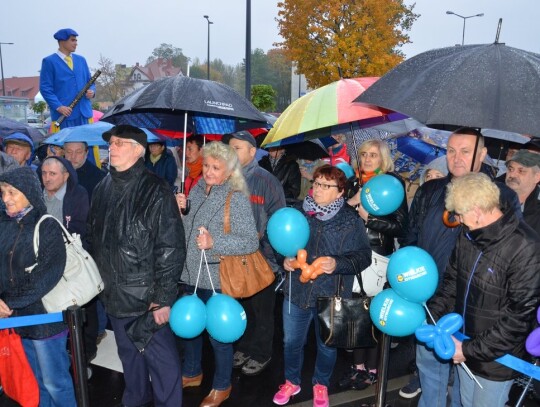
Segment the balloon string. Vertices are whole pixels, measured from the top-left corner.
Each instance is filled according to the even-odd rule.
[[[426,302],[423,302],[422,304],[426,310],[433,324],[436,324],[436,322],[433,317],[428,307],[427,306]]]
[[[210,282],[214,296],[216,293],[211,276],[206,256],[205,250],[203,248],[202,253],[202,257],[203,255],[206,267],[206,268]]]
[[[478,386],[482,389],[483,389],[483,387],[472,372],[470,370],[464,362],[459,363],[471,379],[475,381]],[[436,323],[425,301],[422,305],[423,305],[427,312],[433,324],[437,324]]]
[[[196,282],[194,292],[194,294],[196,294],[198,286],[200,276],[202,268],[204,252],[204,250],[202,250],[201,253],[201,255],[199,267]]]
[[[289,272],[289,298],[288,311],[289,315],[291,312],[291,300],[292,282],[292,272]]]

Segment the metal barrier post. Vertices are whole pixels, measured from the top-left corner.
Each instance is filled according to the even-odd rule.
[[[74,305],[69,307],[64,313],[64,319],[68,326],[70,338],[69,345],[71,353],[72,362],[73,376],[78,407],[90,407],[87,379],[87,372],[85,360],[82,328],[84,320],[84,310],[79,306]]]
[[[377,373],[378,373],[378,379],[376,387],[376,400],[375,407],[385,407],[386,396],[388,375],[389,356],[390,350],[391,340],[391,336],[384,334],[382,334],[378,344],[379,350],[379,361]]]

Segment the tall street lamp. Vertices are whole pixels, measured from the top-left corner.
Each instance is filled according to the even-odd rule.
[[[208,26],[208,33],[207,52],[207,79],[210,80],[210,25],[214,23],[209,20],[209,16],[207,15],[202,16],[207,20]]]
[[[446,11],[446,14],[453,15],[454,15],[463,19],[463,25],[462,44],[461,43],[462,47],[464,45],[465,31],[466,19],[472,18],[475,17],[480,17],[484,16],[484,13],[480,13],[475,15],[467,16],[462,16],[452,11]]]
[[[247,100],[251,100],[251,0],[246,0],[246,33],[245,56],[245,97]]]
[[[3,64],[1,46],[4,45],[12,45],[15,43],[7,42],[0,42],[0,66],[2,85],[2,95],[5,96],[5,84],[3,68]]]

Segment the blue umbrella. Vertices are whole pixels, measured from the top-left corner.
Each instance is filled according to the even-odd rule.
[[[50,144],[62,146],[64,143],[71,142],[84,142],[91,146],[97,146],[106,147],[107,143],[103,140],[102,135],[105,132],[111,129],[114,125],[110,123],[99,121],[100,122],[73,127],[63,129],[56,133],[48,137],[45,141],[46,144]],[[144,128],[140,128],[146,133],[148,142],[164,142],[168,145],[177,145],[178,141],[161,136],[157,136],[149,130]]]
[[[47,138],[44,142],[48,144],[63,146],[64,143],[69,142],[84,142],[91,146],[107,146],[107,143],[102,139],[102,134],[110,129],[114,126],[110,123],[98,121],[100,122],[73,127],[65,128]]]

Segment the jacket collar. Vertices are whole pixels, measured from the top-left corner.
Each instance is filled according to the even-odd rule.
[[[472,241],[482,250],[487,247],[494,244],[499,240],[504,238],[515,230],[519,223],[519,220],[512,208],[504,210],[503,216],[493,223],[482,228],[470,231],[467,227],[463,227],[463,232],[468,239]]]

